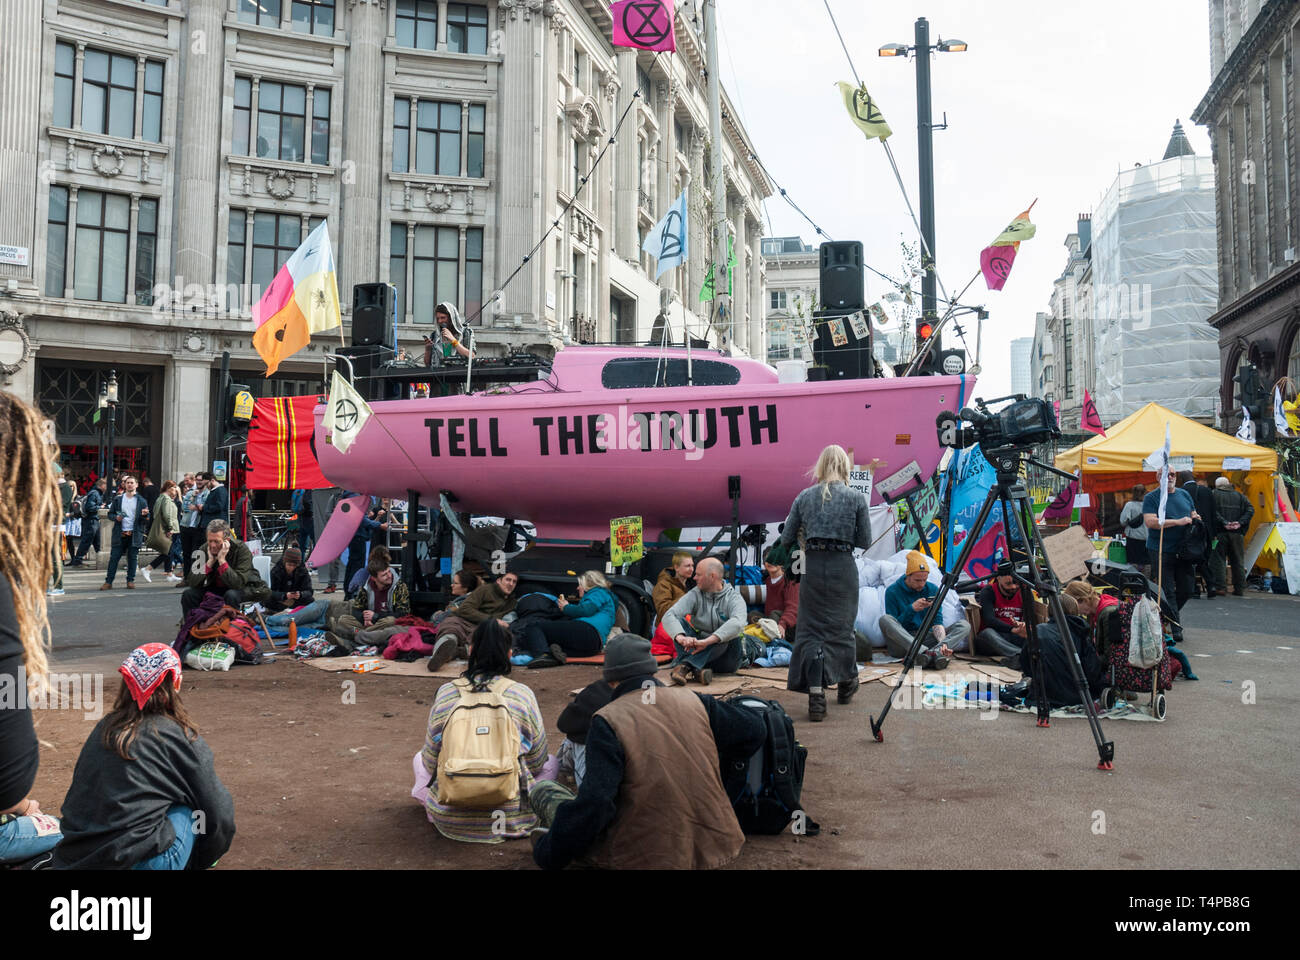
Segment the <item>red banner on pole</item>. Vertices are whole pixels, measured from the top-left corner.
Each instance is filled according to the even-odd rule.
[[[314,408],[325,401],[321,396],[269,398],[255,400],[246,454],[246,486],[250,489],[271,489],[286,490],[326,488],[332,486],[321,471],[314,451]]]

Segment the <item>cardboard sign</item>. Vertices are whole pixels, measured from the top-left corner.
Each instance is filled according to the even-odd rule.
[[[1080,576],[1088,575],[1087,562],[1095,556],[1095,547],[1080,526],[1073,526],[1060,533],[1043,539],[1043,546],[1049,561],[1058,579],[1063,583]]]
[[[611,534],[610,542],[611,564],[616,567],[637,561],[644,556],[643,531],[643,521],[641,515],[611,520],[610,526]]]
[[[874,480],[872,471],[862,466],[854,465],[850,473],[848,484],[849,488],[861,492],[869,503],[872,497]]]
[[[1080,493],[1075,496],[1073,503],[1073,507],[1078,508],[1090,508],[1090,495],[1086,493]]]
[[[909,481],[920,476],[920,468],[918,463],[914,460],[896,472],[876,482],[876,486],[885,497],[902,488]]]

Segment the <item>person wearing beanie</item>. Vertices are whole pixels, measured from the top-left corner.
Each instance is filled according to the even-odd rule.
[[[164,643],[148,643],[132,651],[119,669],[123,681],[112,709],[91,732],[79,756],[61,812],[63,839],[54,850],[54,869],[120,869],[157,870],[207,869],[228,851],[235,833],[233,798],[215,773],[213,754],[181,702],[182,663],[174,650]]]
[[[543,869],[560,869],[577,860],[604,869],[712,869],[736,859],[745,839],[722,785],[720,767],[750,757],[765,741],[764,721],[754,711],[659,682],[649,639],[621,633],[606,644],[602,682],[611,690],[609,702],[594,712],[585,735],[586,772],[576,795],[553,781],[539,781],[529,793],[529,802],[545,829],[534,840],[534,861]]]
[[[930,572],[929,559],[916,550],[907,553],[905,573],[889,586],[885,595],[886,614],[878,621],[891,657],[905,657],[913,642],[914,637],[939,591],[938,585],[928,580]],[[936,619],[922,642],[921,667],[931,669],[945,669],[954,649],[960,648],[970,635],[970,625],[964,620],[947,628],[942,625],[940,616]]]
[[[329,597],[315,598],[311,575],[303,563],[301,550],[296,547],[290,547],[285,550],[281,560],[272,567],[269,578],[271,590],[265,605],[269,614],[266,618],[267,627],[274,630],[288,629],[290,621],[302,628],[324,625],[330,602]]]

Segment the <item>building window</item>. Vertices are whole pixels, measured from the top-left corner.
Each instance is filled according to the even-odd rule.
[[[1063,308],[1062,329],[1064,364],[1063,370],[1064,374],[1062,385],[1062,396],[1067,399],[1072,398],[1073,350],[1070,319],[1068,315],[1068,311]]]
[[[783,290],[771,290],[769,304],[771,310],[787,310],[787,291]]]
[[[278,27],[281,19],[281,0],[239,0],[238,18],[240,21],[273,27]]]
[[[232,140],[232,154],[243,156],[250,155],[249,147],[251,104],[251,81],[244,77],[237,77],[235,81],[234,98],[234,126]]]
[[[81,129],[88,132],[106,134],[129,139],[134,138],[136,62],[134,58],[88,49],[85,53],[83,71]]]
[[[303,163],[309,148],[311,163],[324,164],[328,162],[329,140],[330,88],[316,88],[313,92],[310,145],[306,140],[307,121],[306,110],[306,87],[265,81],[259,85],[255,151],[250,152],[251,102],[251,80],[237,76],[235,88],[234,129],[232,140],[232,153]]]
[[[161,62],[147,61],[145,65],[142,104],[143,113],[141,138],[153,142],[161,142],[161,130],[163,95],[163,78],[164,68]]]
[[[329,157],[330,90],[326,88],[319,88],[314,91],[311,152],[311,160],[313,164],[327,165]]]
[[[392,223],[391,228],[389,279],[397,288],[397,313],[400,318],[407,311],[406,286],[408,275],[410,279],[412,320],[420,324],[433,324],[436,303],[447,301],[460,305],[464,316],[472,316],[482,306],[483,228],[465,229],[465,288],[462,300],[460,289],[459,263],[460,253],[460,228],[418,224],[414,229],[413,244],[407,244],[407,223]]]
[[[292,0],[291,15],[293,31],[325,36],[334,36],[334,0]]]
[[[1287,376],[1294,381],[1300,384],[1300,328],[1293,333],[1287,363]]]
[[[396,98],[394,104],[393,171],[401,173],[408,172],[409,159],[410,117],[410,101],[404,98]]]
[[[674,118],[673,124],[674,134],[674,146],[676,151],[684,151],[685,141],[685,133],[684,128],[681,122]]]
[[[76,299],[116,302],[126,302],[130,202],[128,196],[81,190],[78,195],[75,246],[74,279],[74,295]]]
[[[61,42],[56,43],[53,124],[58,127],[71,128],[73,123],[72,112],[73,112],[75,73],[75,51],[72,44]]]
[[[254,213],[252,268],[251,281],[257,291],[264,291],[270,286],[276,274],[300,244],[302,227],[301,218],[296,214],[275,214],[267,212]]]
[[[422,101],[418,103],[416,123],[416,173],[456,176],[460,174],[460,147],[461,107],[459,103],[444,103],[433,101]]]
[[[437,19],[438,5],[437,0],[398,0],[396,15],[396,42],[398,46],[432,50],[437,48]]]
[[[246,214],[245,210],[231,209],[229,215],[227,254],[227,309],[233,311],[239,310],[243,308],[242,287],[245,281],[246,231]]]
[[[643,69],[638,67],[636,72],[638,89],[645,104],[650,107],[652,94],[652,84],[649,74]]]
[[[447,51],[452,52],[486,55],[487,47],[487,32],[488,12],[485,6],[456,3],[449,3],[447,10]]]
[[[157,236],[158,200],[150,198],[145,198],[138,201],[136,231],[136,251],[134,284],[135,304],[148,305],[153,303],[153,291],[155,272]]]
[[[396,322],[404,322],[406,311],[406,269],[407,247],[407,226],[402,223],[392,223],[390,227],[390,253],[389,282],[395,289],[395,312]]]
[[[50,188],[47,240],[45,296],[62,298],[65,294],[67,237],[68,225],[68,187],[53,184]]]
[[[466,176],[480,178],[484,177],[485,131],[485,106],[481,104],[471,104],[469,108],[467,142],[467,167]]]
[[[572,193],[576,196],[581,180],[581,143],[575,139],[571,141],[572,169]]]
[[[469,318],[482,309],[483,243],[483,228],[468,228],[465,232],[466,239],[465,262],[465,288],[463,302],[463,313]]]

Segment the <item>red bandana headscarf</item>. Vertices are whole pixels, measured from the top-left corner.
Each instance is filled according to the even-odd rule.
[[[182,666],[179,656],[169,645],[161,643],[149,643],[133,649],[119,669],[138,707],[142,709],[170,672],[173,676],[173,685],[177,691],[181,687]]]

